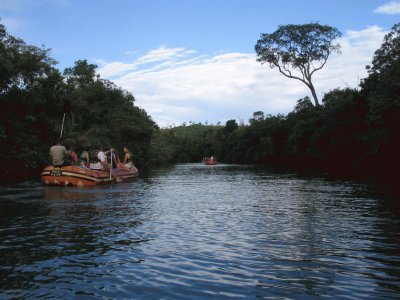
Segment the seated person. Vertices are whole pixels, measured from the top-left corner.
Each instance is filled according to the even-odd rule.
[[[122,163],[122,166],[127,169],[131,169],[133,166],[133,161],[132,154],[127,146],[125,146],[123,147],[124,155],[124,159]]]
[[[122,179],[117,177],[114,173],[111,168],[111,163],[110,165],[107,161],[107,154],[113,151],[115,149],[111,148],[110,149],[104,152],[101,150],[98,152],[97,157],[102,167],[101,170],[104,171],[109,171],[115,182],[121,182],[122,180]]]
[[[89,156],[90,160],[90,169],[99,170],[105,170],[105,171],[110,169],[110,166],[107,161],[107,154],[113,150],[112,148],[107,151],[103,152],[100,145],[96,145],[93,151],[91,151]]]
[[[79,165],[79,159],[77,154],[74,149],[74,146],[71,145],[68,152],[67,161],[72,165]]]
[[[89,146],[85,146],[79,158],[80,162],[81,169],[82,168],[89,168],[90,166],[89,152],[90,148]]]
[[[90,150],[89,156],[90,166],[89,164],[90,169],[97,170],[101,170],[102,168],[101,160],[99,158],[100,149],[100,145],[95,145],[91,151]]]
[[[65,146],[61,145],[61,139],[57,136],[55,143],[50,149],[50,158],[54,167],[59,167],[64,166],[69,164],[66,160],[67,155],[68,157],[68,152]]]

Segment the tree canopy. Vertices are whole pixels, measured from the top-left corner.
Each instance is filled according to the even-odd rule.
[[[0,172],[23,171],[27,169],[40,167],[49,163],[48,153],[55,137],[60,135],[63,117],[65,112],[65,121],[62,138],[76,148],[89,144],[100,143],[105,147],[112,146],[122,151],[122,146],[127,145],[133,151],[135,163],[144,164],[149,160],[150,146],[150,140],[157,127],[144,110],[136,106],[134,96],[129,92],[118,87],[110,81],[102,79],[96,73],[97,66],[90,64],[85,60],[78,60],[73,67],[66,68],[63,75],[55,67],[56,62],[50,55],[50,49],[44,49],[29,45],[8,33],[4,25],[0,24],[0,107]]]
[[[325,92],[320,105],[313,105],[309,96],[300,98],[290,114],[274,116],[262,111],[255,111],[246,124],[230,120],[223,125],[196,124],[192,122],[171,128],[159,129],[145,111],[135,105],[135,98],[133,94],[100,77],[96,72],[97,66],[89,63],[85,60],[78,60],[74,66],[65,69],[63,75],[54,67],[55,61],[49,55],[49,50],[28,45],[7,33],[0,23],[0,159],[1,172],[39,167],[48,163],[48,151],[55,137],[60,135],[63,114],[66,114],[63,138],[77,147],[96,143],[121,149],[125,145],[131,148],[136,165],[171,163],[200,162],[203,157],[214,155],[220,162],[256,164],[325,169],[340,175],[353,172],[374,177],[388,182],[396,180],[387,170],[388,166],[394,169],[400,168],[400,143],[398,137],[400,130],[400,45],[400,24],[396,24],[386,36],[381,47],[375,53],[368,75],[357,89],[335,89]],[[310,68],[315,64],[306,57],[297,64],[310,63]],[[285,63],[297,65],[289,59]]]
[[[280,73],[289,78],[300,80],[310,89],[316,106],[318,106],[319,102],[312,79],[313,74],[317,71],[323,68],[327,60],[331,53],[340,51],[340,45],[333,41],[342,35],[336,28],[325,25],[321,25],[317,23],[310,23],[302,25],[282,25],[274,32],[270,34],[262,34],[255,46],[255,50],[257,54],[257,61],[264,63],[269,63],[271,68],[277,67]]]

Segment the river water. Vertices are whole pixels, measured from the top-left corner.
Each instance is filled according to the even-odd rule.
[[[387,197],[380,188],[350,181],[335,181],[316,176],[303,176],[289,172],[278,172],[250,166],[184,164],[144,171],[136,181],[93,188],[53,187],[42,186],[38,180],[0,186],[0,299],[30,299],[45,298],[76,299],[319,299],[400,299],[400,218],[399,199]]]

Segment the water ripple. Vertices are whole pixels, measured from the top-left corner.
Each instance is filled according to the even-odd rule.
[[[93,188],[69,188],[45,187],[36,182],[28,182],[0,187],[0,299],[60,298],[65,299],[248,299],[315,299],[323,298],[346,299],[400,299],[400,217],[390,199],[384,198],[371,186],[347,181],[330,181],[320,177],[302,177],[292,173],[278,173],[250,166],[220,165],[210,167],[199,164],[184,164],[153,170],[136,181]]]

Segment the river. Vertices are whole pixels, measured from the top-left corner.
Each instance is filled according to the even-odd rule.
[[[200,164],[182,164],[169,167],[161,167],[144,172],[134,181],[93,188],[55,187],[42,186],[38,179],[0,186],[0,299],[31,299],[44,298],[75,299],[253,299],[400,299],[400,199],[388,196],[378,187],[352,181],[338,181],[315,175],[300,175],[293,172],[281,172],[250,166],[227,165],[207,166]]]

